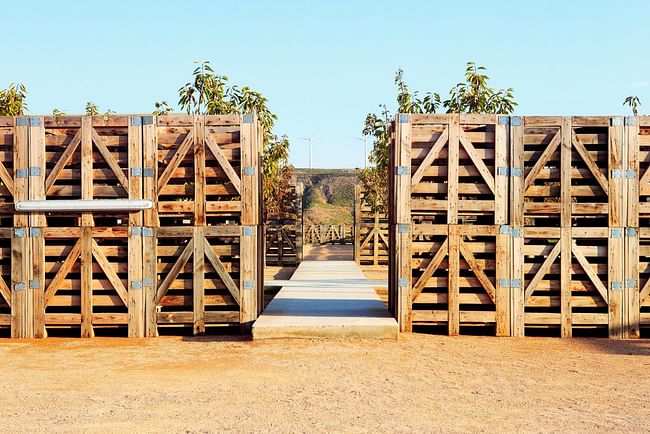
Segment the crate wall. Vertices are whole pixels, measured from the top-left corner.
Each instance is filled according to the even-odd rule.
[[[11,202],[14,229],[8,228],[8,239],[0,238],[0,271],[9,273],[10,303],[0,302],[0,329],[11,303],[13,314],[9,318],[13,337],[41,337],[62,333],[78,333],[85,338],[104,333],[133,336],[157,335],[159,326],[176,325],[192,327],[195,333],[204,333],[206,325],[251,323],[259,312],[257,300],[261,282],[257,260],[260,201],[261,130],[254,116],[54,116],[9,118],[1,118],[0,188],[1,203]],[[12,203],[17,200],[60,200],[65,199],[151,199],[155,207],[139,212],[16,213]],[[196,238],[191,254],[189,287],[185,263],[165,290],[168,267],[176,265],[166,251],[183,249]],[[2,168],[9,168],[16,197],[8,198]],[[26,168],[26,176],[17,176],[13,167]],[[0,301],[5,298],[0,282]]]
[[[285,196],[281,215],[267,215],[264,225],[266,244],[266,253],[265,260],[267,265],[281,266],[286,265],[297,265],[302,262],[303,252],[303,213],[302,206],[303,186],[301,182],[296,185],[291,187]]]
[[[367,199],[367,194],[360,185],[355,186],[354,237],[355,261],[361,265],[388,265],[389,259],[389,226],[387,214],[373,211]]]

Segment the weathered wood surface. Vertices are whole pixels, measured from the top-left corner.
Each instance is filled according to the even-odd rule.
[[[352,236],[353,228],[349,225],[344,224],[334,225],[318,225],[312,224],[304,227],[304,244],[348,244],[353,242]]]
[[[260,193],[261,129],[254,115],[207,116],[59,116],[0,118],[0,219],[4,225],[0,235],[0,327],[10,328],[13,337],[43,337],[56,328],[76,329],[82,337],[92,337],[99,328],[113,328],[128,336],[156,336],[160,327],[191,327],[194,333],[203,333],[208,326],[251,324],[259,312],[258,299],[260,295],[258,227],[261,223]],[[155,208],[141,212],[107,213],[98,212],[18,214],[12,207],[16,200],[90,199],[150,199]]]
[[[366,195],[361,186],[355,185],[354,231],[354,261],[361,265],[388,265],[389,245],[389,231],[388,216],[372,209],[366,198]]]
[[[650,211],[644,209],[645,186],[650,178],[644,146],[650,146],[650,117],[514,117],[453,114],[449,115],[398,115],[393,126],[390,205],[391,273],[389,301],[403,330],[410,330],[413,324],[446,325],[450,334],[462,332],[464,326],[486,324],[498,335],[522,336],[531,328],[551,328],[567,338],[578,328],[600,329],[612,338],[638,337],[649,312],[643,223]]]
[[[303,184],[299,182],[296,186],[292,186],[291,190],[285,198],[284,211],[283,215],[269,215],[264,223],[264,227],[266,243],[266,250],[265,263],[268,265],[280,266],[291,265],[297,265],[302,261],[303,255],[303,211],[302,207],[303,193]]]

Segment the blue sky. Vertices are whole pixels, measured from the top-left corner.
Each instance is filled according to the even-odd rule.
[[[233,84],[248,85],[265,94],[278,118],[276,133],[287,134],[292,141],[291,162],[301,168],[308,164],[307,143],[296,138],[312,136],[314,145],[314,167],[363,167],[363,145],[359,140],[365,115],[383,102],[394,108],[394,72],[401,66],[413,90],[446,92],[461,79],[468,59],[487,67],[494,87],[514,87],[518,114],[628,114],[621,102],[632,93],[642,98],[641,112],[650,114],[650,57],[646,52],[650,36],[650,1],[489,1],[438,2],[416,1],[338,1],[316,2],[248,0],[244,2],[146,1],[72,2],[61,0],[54,2],[5,2],[0,34],[4,42],[0,73],[0,88],[18,80],[29,87],[29,113],[48,114],[56,107],[70,114],[82,112],[87,100],[121,113],[150,112],[158,99],[177,103],[177,89],[190,79],[194,60],[210,60],[218,73],[229,76]]]

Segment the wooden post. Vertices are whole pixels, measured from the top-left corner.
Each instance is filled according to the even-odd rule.
[[[502,233],[498,225],[496,228],[496,291],[495,295],[496,315],[496,335],[502,337],[511,335],[510,305],[511,301],[511,291],[523,291],[523,288],[514,288],[514,284],[504,285],[505,281],[510,281],[511,273],[511,256],[510,258],[512,240],[511,234],[507,233]]]
[[[360,264],[360,231],[361,209],[361,188],[358,184],[354,186],[354,192],[355,196],[354,205],[353,218],[354,216],[353,237],[353,260],[358,264]]]
[[[296,209],[298,214],[298,218],[296,222],[296,236],[295,240],[296,254],[296,265],[299,265],[303,260],[304,256],[303,243],[304,243],[303,236],[304,225],[303,204],[303,197],[304,187],[302,183],[297,183],[296,188]]]
[[[459,176],[459,155],[460,125],[460,114],[450,114],[448,128],[449,128],[448,151],[448,195],[447,199],[448,203],[448,209],[447,224],[458,224],[458,218]]]
[[[27,244],[29,251],[29,266],[28,305],[27,315],[30,320],[33,316],[33,337],[42,338],[46,337],[45,324],[44,300],[45,274],[45,260],[44,239],[42,235],[42,228],[47,226],[44,213],[32,213],[29,217],[30,228],[28,232],[29,240]],[[45,200],[45,177],[46,173],[45,158],[45,138],[44,121],[42,117],[30,117],[29,122],[29,165],[28,196],[30,200]]]
[[[195,207],[194,212],[194,226],[204,226],[206,223],[206,188],[205,165],[205,116],[199,115],[193,117],[194,125],[193,129],[194,141],[194,168],[195,182],[194,203]]]
[[[627,186],[626,203],[623,208],[627,211],[626,217],[625,250],[624,268],[625,284],[623,309],[624,313],[624,338],[639,338],[640,334],[639,261],[639,239],[640,235],[639,218],[639,198],[640,184],[639,161],[639,123],[637,117],[631,116],[625,119],[625,140],[623,148],[624,158],[626,165],[626,173],[634,174],[631,179],[626,176]]]
[[[258,146],[257,142],[260,137],[257,127],[257,118],[253,115],[241,115],[241,163],[242,167],[241,178],[241,196],[242,206],[241,217],[242,233],[240,247],[240,320],[243,332],[250,332],[251,327],[258,314],[258,305],[264,301],[257,298],[264,292],[257,286],[264,284],[260,280],[257,265],[257,257],[256,250],[258,246],[257,242],[259,219],[259,179],[260,173],[257,155]]]
[[[449,251],[448,260],[449,262],[448,273],[448,334],[452,337],[460,334],[460,308],[459,303],[460,253],[460,247],[461,237],[458,225],[448,225],[449,233]]]
[[[93,125],[91,116],[82,116],[81,123],[81,199],[86,200],[93,200],[93,150],[92,135]],[[92,213],[84,212],[81,221],[82,226],[94,226],[94,221]]]
[[[11,252],[12,258],[11,275],[11,337],[16,338],[28,338],[32,337],[29,324],[32,320],[28,315],[29,293],[28,289],[31,272],[30,267],[28,240],[29,215],[14,213],[14,229],[12,235],[12,243]],[[29,148],[29,118],[15,117],[14,140],[14,202],[28,200]]]
[[[411,212],[411,123],[410,116],[406,114],[396,114],[396,125],[394,154],[395,167],[391,168],[395,189],[395,197],[394,208],[397,234],[395,255],[396,281],[396,288],[391,289],[396,292],[397,308],[397,317],[401,332],[412,331],[412,304],[411,295],[412,281],[411,258],[412,231]]]
[[[524,260],[523,251],[525,238],[523,202],[524,190],[524,145],[523,141],[525,124],[525,118],[512,116],[510,124],[510,158],[512,170],[518,170],[521,176],[510,176],[510,219],[512,232],[520,235],[511,237],[510,271],[512,280],[518,280],[521,288],[511,287],[510,313],[511,319],[511,336],[521,337],[525,335],[524,314],[524,298],[525,284],[523,264]]]
[[[128,337],[144,337],[145,333],[144,316],[145,305],[143,283],[143,249],[142,240],[143,212],[131,212],[129,216],[128,253],[128,301],[127,305],[128,311]],[[129,200],[142,199],[142,184],[143,176],[139,176],[137,172],[139,169],[140,175],[144,175],[142,169],[143,163],[142,118],[138,116],[130,116],[128,122],[128,160]]]
[[[201,334],[205,333],[205,249],[204,251],[205,242],[204,227],[195,226],[193,230],[194,247],[193,256],[193,330],[194,334]]]
[[[617,172],[623,174],[624,169],[623,162],[623,147],[624,133],[623,118],[617,117],[610,119],[610,124],[608,130],[608,145],[609,149],[608,178],[609,223],[608,256],[608,298],[607,302],[609,307],[609,338],[623,338],[623,303],[625,282],[624,269],[624,245],[625,241],[624,226],[625,221],[623,205],[624,181],[623,176],[610,176]]]
[[[81,306],[81,337],[87,338],[94,337],[94,333],[92,317],[93,308],[93,277],[92,264],[93,260],[92,253],[92,226],[82,226],[81,231],[81,251],[80,255],[81,263],[81,272],[80,274],[81,288],[80,302]]]
[[[572,337],[572,298],[571,281],[572,259],[572,246],[571,215],[572,211],[571,184],[572,123],[571,117],[565,117],[562,119],[561,140],[561,176],[560,180],[561,184],[561,225],[562,229],[561,236],[561,292],[560,296],[561,312],[561,337]]]

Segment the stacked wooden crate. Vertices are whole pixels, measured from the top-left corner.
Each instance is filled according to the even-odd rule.
[[[285,195],[284,202],[283,211],[281,215],[268,215],[264,226],[266,242],[266,264],[275,266],[296,265],[302,262],[303,254],[303,212],[302,208],[303,192],[303,183],[298,183]]]
[[[508,178],[503,170],[508,167],[508,118],[494,115],[401,115],[395,120],[392,165],[392,229],[394,264],[390,281],[394,288],[394,307],[402,330],[409,330],[415,325],[444,325],[451,335],[459,334],[464,326],[489,325],[499,335],[509,335],[509,284],[508,253],[509,233],[504,231],[508,216]]]
[[[11,304],[11,334],[17,337],[43,337],[62,329],[76,329],[86,338],[110,328],[132,336],[157,335],[159,326],[188,326],[200,334],[210,325],[233,324],[249,326],[258,313],[258,240],[260,180],[259,175],[261,132],[254,116],[112,116],[62,116],[28,117],[3,118],[2,152],[3,157],[1,198],[6,204],[27,200],[81,200],[149,199],[154,208],[135,212],[118,212],[14,213],[12,204],[13,230],[0,232],[0,269],[7,284],[7,270],[11,270],[10,302],[0,304],[0,324],[4,324],[3,309]],[[0,283],[0,299],[4,299],[4,287]],[[8,260],[6,249],[10,244],[12,254]],[[8,219],[2,207],[0,219]]]
[[[354,225],[354,261],[361,265],[370,265],[374,266],[383,265],[388,265],[389,260],[388,255],[389,251],[389,226],[387,214],[373,209],[368,201],[366,193],[360,185],[355,185],[355,192]]]
[[[650,133],[648,118],[596,117],[518,117],[462,115],[399,115],[394,125],[394,144],[391,158],[393,174],[391,195],[395,265],[390,279],[395,312],[405,330],[420,324],[446,324],[451,335],[459,332],[459,326],[474,324],[496,324],[495,334],[521,336],[533,328],[553,329],[562,336],[570,336],[578,328],[598,329],[614,338],[639,336],[639,329],[648,319],[650,285],[646,268],[648,264],[647,240],[644,204],[648,180],[646,138]]]

